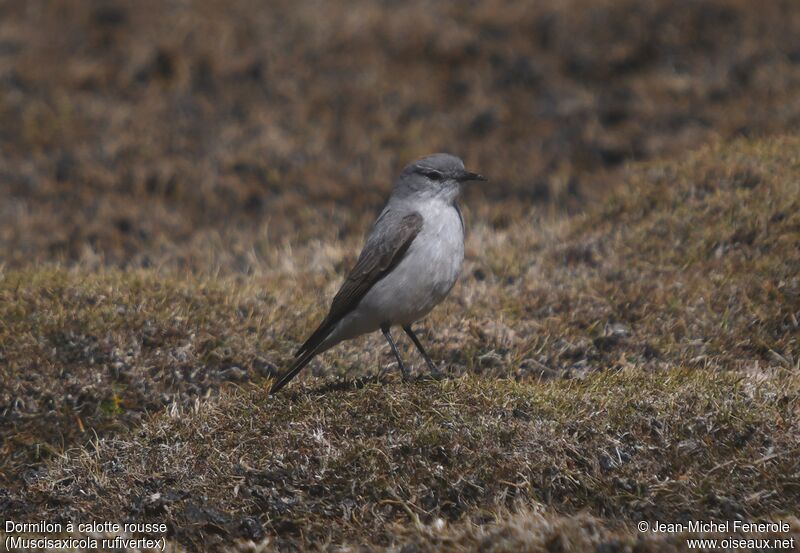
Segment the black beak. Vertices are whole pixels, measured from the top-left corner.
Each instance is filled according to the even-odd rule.
[[[458,179],[460,182],[473,181],[488,181],[488,179],[482,175],[468,171],[464,171],[459,177]]]

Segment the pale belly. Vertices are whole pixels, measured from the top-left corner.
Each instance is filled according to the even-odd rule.
[[[377,330],[383,325],[408,325],[426,315],[447,296],[459,276],[464,256],[463,229],[459,214],[454,207],[441,205],[432,207],[421,212],[424,218],[424,225],[403,259],[393,271],[375,284],[367,293],[354,311],[344,317],[331,334],[329,340],[333,343]]]

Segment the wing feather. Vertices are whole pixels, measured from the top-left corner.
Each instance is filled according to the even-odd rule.
[[[373,285],[385,276],[401,261],[421,229],[423,224],[423,218],[419,213],[414,212],[401,216],[387,208],[377,220],[357,261],[334,298],[328,314],[316,330],[300,348],[294,356],[299,357],[314,350],[327,336],[335,325],[356,306]]]

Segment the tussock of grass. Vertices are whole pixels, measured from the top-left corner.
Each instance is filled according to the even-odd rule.
[[[765,141],[746,141],[706,148],[683,161],[629,166],[625,185],[598,209],[554,231],[534,232],[522,220],[505,233],[479,229],[468,245],[469,275],[480,282],[466,282],[462,292],[464,326],[455,334],[474,336],[479,349],[465,349],[457,339],[449,354],[461,355],[473,371],[506,374],[510,366],[517,376],[571,374],[580,375],[599,366],[621,367],[629,363],[656,368],[677,364],[708,368],[734,368],[752,370],[772,366],[800,368],[800,253],[796,245],[800,242],[800,142],[795,136]]]

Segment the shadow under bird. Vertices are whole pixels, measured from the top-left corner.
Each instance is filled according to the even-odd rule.
[[[410,325],[426,315],[448,295],[460,273],[464,255],[464,222],[456,201],[462,184],[468,181],[486,181],[484,176],[466,170],[461,159],[452,155],[440,153],[425,157],[406,166],[396,181],[387,204],[373,225],[360,256],[334,298],[327,316],[295,354],[295,359],[287,373],[272,386],[270,394],[277,392],[296,376],[314,357],[342,341],[381,329],[388,342],[405,380],[409,374],[390,334],[391,326],[400,326],[411,339],[431,370],[435,372],[436,368]]]

